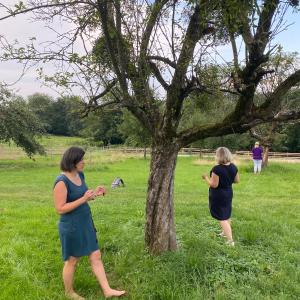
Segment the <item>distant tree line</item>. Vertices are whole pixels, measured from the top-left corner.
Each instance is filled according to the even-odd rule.
[[[122,144],[139,147],[150,146],[151,139],[147,132],[140,126],[138,121],[126,110],[101,110],[90,113],[88,118],[82,116],[83,106],[80,97],[71,96],[60,97],[55,99],[45,94],[36,93],[28,97],[26,102],[30,111],[36,115],[45,130],[48,134],[67,136],[79,136],[87,139],[90,144],[95,145],[115,145]],[[193,99],[185,104],[184,113],[190,115],[186,120],[182,127],[187,127],[195,120],[200,118],[210,120],[219,118],[225,109],[229,109],[232,105],[231,100],[216,99],[212,102],[210,97],[200,97],[202,98]],[[277,151],[300,152],[300,122],[280,124],[273,136],[272,151]],[[250,150],[256,139],[248,133],[238,134],[232,134],[221,137],[213,137],[200,140],[192,144],[192,146],[210,149],[214,149],[221,145],[226,146],[233,150]],[[293,97],[299,100],[300,91],[298,90],[293,92]],[[205,113],[202,112],[204,107]]]
[[[118,145],[122,144],[134,147],[150,147],[151,139],[149,135],[140,125],[133,115],[125,110],[100,110],[90,113],[88,117],[83,117],[83,102],[79,96],[69,96],[59,97],[55,99],[49,95],[37,93],[27,97],[27,99],[12,94],[7,91],[2,90],[1,107],[2,114],[0,119],[1,123],[1,141],[9,141],[13,135],[15,143],[21,145],[25,141],[26,146],[24,150],[31,156],[34,152],[35,147],[41,154],[43,152],[36,141],[32,141],[31,137],[36,133],[40,134],[49,134],[65,136],[77,136],[85,138],[88,145],[97,146]],[[188,127],[199,119],[209,122],[222,116],[222,112],[229,109],[232,105],[230,97],[226,100],[216,98],[212,102],[210,96],[190,100],[185,103],[184,114],[190,116],[181,124],[182,128]],[[272,140],[271,151],[294,152],[300,152],[300,122],[277,124],[275,132],[272,132]],[[239,134],[232,134],[220,137],[211,137],[192,143],[191,146],[209,149],[215,149],[221,145],[226,146],[233,150],[250,150],[257,138],[249,133]],[[259,128],[260,135],[268,139],[268,125]],[[295,90],[289,97],[294,97],[296,105],[300,95],[300,90]]]
[[[49,134],[65,136],[79,136],[87,139],[91,145],[108,145],[123,144],[126,140],[120,128],[121,123],[124,121],[122,111],[103,111],[90,112],[88,117],[83,117],[83,102],[81,98],[76,96],[69,96],[59,97],[55,99],[45,94],[36,93],[27,98],[27,104],[30,111],[35,114],[40,121],[46,133]]]

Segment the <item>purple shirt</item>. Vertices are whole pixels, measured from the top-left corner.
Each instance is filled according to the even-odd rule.
[[[262,147],[255,147],[252,149],[253,159],[258,160],[262,160],[262,155],[263,151]]]

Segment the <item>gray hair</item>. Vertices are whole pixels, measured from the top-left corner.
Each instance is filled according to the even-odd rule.
[[[216,160],[218,164],[225,164],[233,161],[233,157],[232,154],[228,148],[224,147],[218,147],[216,151]]]

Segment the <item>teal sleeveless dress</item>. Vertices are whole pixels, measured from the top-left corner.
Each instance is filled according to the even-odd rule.
[[[88,203],[84,203],[72,211],[61,215],[58,227],[62,250],[62,257],[65,262],[71,256],[77,257],[86,256],[99,249],[96,233],[90,209]],[[64,175],[62,174],[57,177],[55,181],[54,186],[61,180],[65,183],[67,190],[67,197],[66,202],[68,203],[74,201],[83,196],[88,189],[85,182],[83,173],[79,173],[82,184],[79,186],[75,184]]]

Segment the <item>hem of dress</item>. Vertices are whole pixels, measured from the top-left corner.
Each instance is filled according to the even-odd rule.
[[[70,256],[72,256],[78,258],[86,256],[88,256],[92,253],[98,250],[100,250],[99,245],[98,247],[92,250],[86,252],[85,254],[77,256],[75,255],[68,255],[66,259],[63,257],[62,258],[62,259],[64,262],[67,261]]]

